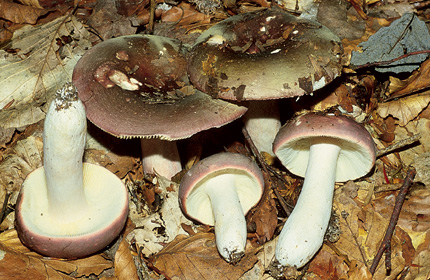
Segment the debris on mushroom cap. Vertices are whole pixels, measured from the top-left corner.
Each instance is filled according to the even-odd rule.
[[[242,107],[219,100],[215,100],[192,88],[189,83],[186,71],[186,50],[178,40],[152,35],[130,35],[107,40],[95,46],[83,55],[75,67],[73,74],[73,83],[77,87],[79,97],[84,103],[88,119],[104,131],[121,138],[140,137],[146,138],[157,137],[167,140],[175,140],[189,137],[200,131],[215,127],[219,127],[240,117],[246,112],[246,108]]]
[[[257,164],[249,158],[239,154],[225,152],[213,155],[202,160],[195,164],[184,176],[181,181],[179,191],[179,203],[185,214],[192,219],[207,225],[214,226],[214,218],[209,197],[202,192],[203,186],[210,179],[222,174],[232,174],[237,175],[235,180],[237,191],[244,214],[246,214],[251,208],[257,204],[261,197],[264,189],[264,181],[263,176]]]
[[[191,82],[199,89],[215,97],[231,100],[252,100],[285,98],[309,94],[329,83],[340,75],[342,67],[341,62],[342,46],[339,38],[327,28],[312,20],[300,19],[278,8],[263,10],[236,15],[216,24],[201,34],[192,48],[188,65],[188,70]]]
[[[345,116],[323,115],[313,113],[309,113],[300,116],[287,123],[281,128],[276,137],[273,144],[273,150],[285,167],[292,173],[303,177],[306,171],[309,155],[309,148],[312,138],[319,137],[333,138],[339,141],[337,145],[341,146],[336,172],[336,181],[340,182],[348,180],[352,180],[366,175],[372,168],[376,159],[376,148],[372,138],[368,131],[360,124]]]
[[[43,255],[60,258],[74,259],[87,256],[103,249],[119,235],[124,226],[128,213],[128,195],[122,182],[118,177],[103,167],[85,162],[83,167],[86,196],[91,208],[98,218],[86,224],[80,220],[63,227],[61,221],[55,221],[49,213],[49,206],[46,191],[46,183],[44,167],[39,168],[29,174],[24,183],[16,204],[16,228],[19,233],[19,238],[26,246]],[[91,226],[84,228],[83,223]]]

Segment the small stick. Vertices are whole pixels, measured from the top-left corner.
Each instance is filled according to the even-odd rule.
[[[408,138],[403,139],[385,148],[381,149],[379,149],[376,153],[376,157],[380,157],[389,153],[395,150],[411,144],[417,141],[421,138],[421,134],[418,133]]]
[[[243,135],[251,150],[251,151],[257,159],[262,167],[263,170],[266,175],[265,177],[270,178],[269,174],[270,174],[267,166],[266,163],[259,152],[252,140],[246,128],[244,127],[243,126],[242,131]],[[280,204],[284,211],[287,215],[288,217],[291,213],[291,211],[288,207],[287,204],[284,199],[275,188],[273,188],[274,192],[277,197]]]
[[[1,207],[0,218],[0,222],[1,224],[6,216],[6,211],[10,195],[12,194],[8,192],[7,192],[5,196],[5,197],[2,208]]]
[[[391,258],[391,238],[400,215],[401,209],[407,193],[409,189],[413,182],[413,180],[416,174],[416,170],[412,168],[407,171],[406,177],[401,188],[396,200],[394,208],[383,240],[369,270],[372,275],[374,275],[379,262],[382,257],[383,253],[386,252],[386,258]],[[387,265],[386,269],[388,272],[391,271],[391,261],[386,260],[385,264]]]

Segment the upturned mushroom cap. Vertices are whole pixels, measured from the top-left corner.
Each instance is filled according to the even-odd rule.
[[[335,181],[340,182],[351,180],[364,176],[372,169],[376,159],[376,148],[371,136],[367,130],[360,124],[345,116],[340,116],[322,115],[313,113],[309,113],[300,116],[287,123],[281,128],[276,137],[273,144],[273,151],[285,167],[294,174],[299,176],[304,177],[309,159],[309,148],[311,144],[311,139],[317,137],[327,138],[330,142],[340,146],[341,150],[337,162]],[[320,163],[324,165],[323,158]]]
[[[245,215],[251,208],[257,204],[261,197],[264,189],[264,182],[262,174],[257,164],[247,157],[240,154],[230,153],[225,152],[213,155],[202,160],[195,164],[184,176],[181,181],[179,191],[179,202],[183,211],[188,217],[201,223],[214,226],[214,216],[212,210],[211,203],[207,194],[203,191],[205,183],[215,177],[222,174],[235,174],[235,183],[241,206]]]
[[[230,100],[252,100],[285,98],[309,94],[329,83],[340,75],[342,67],[341,62],[342,45],[339,38],[327,28],[317,22],[305,19],[300,19],[278,8],[272,8],[233,16],[216,24],[201,34],[191,51],[188,66],[188,70],[191,82],[199,89],[215,97]]]
[[[120,233],[125,223],[128,213],[128,192],[120,179],[103,167],[88,163],[84,163],[83,170],[85,194],[93,217],[91,221],[77,219],[75,223],[69,223],[65,227],[63,221],[59,221],[49,214],[47,190],[44,167],[40,167],[28,175],[24,183],[16,204],[16,228],[23,244],[40,254],[52,257],[73,259],[87,256],[101,250],[111,243]]]
[[[73,83],[77,87],[79,97],[85,105],[88,119],[104,131],[121,138],[138,137],[148,138],[157,137],[166,140],[175,140],[189,137],[197,132],[214,127],[219,127],[240,117],[246,112],[246,108],[237,106],[220,100],[215,100],[192,88],[189,83],[186,71],[186,50],[178,40],[158,36],[146,35],[130,35],[107,40],[98,44],[84,54],[75,67],[73,75]]]

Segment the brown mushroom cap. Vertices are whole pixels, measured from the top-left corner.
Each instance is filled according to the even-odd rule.
[[[188,137],[200,131],[221,126],[238,118],[246,112],[246,108],[227,103],[220,100],[215,100],[190,87],[186,72],[185,49],[178,40],[158,36],[146,35],[130,35],[107,40],[98,44],[84,54],[75,67],[73,75],[73,83],[77,87],[79,97],[85,105],[88,119],[103,130],[118,137],[157,137],[167,140],[174,140]]]
[[[281,128],[276,137],[273,144],[273,151],[285,167],[291,172],[299,176],[304,177],[307,167],[309,156],[309,148],[313,138],[319,137],[328,139],[331,143],[335,143],[341,147],[337,163],[336,176],[336,181],[339,182],[356,179],[365,175],[372,169],[376,159],[376,149],[372,138],[368,131],[360,124],[345,116],[322,115],[313,113],[310,113],[300,116],[290,121]],[[321,164],[324,164],[324,159],[321,159]]]
[[[235,183],[240,202],[245,215],[251,208],[257,204],[261,197],[264,190],[264,183],[263,176],[257,164],[244,155],[224,152],[210,156],[196,163],[184,176],[181,181],[179,191],[179,202],[183,211],[188,217],[201,223],[214,226],[214,218],[210,200],[203,190],[204,183],[221,174],[235,174]]]
[[[233,16],[216,24],[201,34],[190,52],[188,70],[191,82],[199,89],[215,97],[231,100],[252,100],[285,98],[309,94],[327,84],[340,75],[342,67],[341,62],[342,45],[339,38],[328,29],[317,22],[305,19],[300,19],[278,8],[272,8]]]
[[[52,257],[72,259],[84,257],[100,251],[112,242],[120,233],[124,226],[128,213],[128,192],[121,180],[106,169],[100,166],[84,162],[83,169],[85,193],[91,211],[99,212],[99,219],[89,222],[77,219],[75,223],[71,223],[66,226],[62,225],[62,221],[57,221],[50,215],[44,166],[39,168],[29,174],[24,183],[16,204],[16,228],[19,233],[19,237],[23,244],[40,254]]]

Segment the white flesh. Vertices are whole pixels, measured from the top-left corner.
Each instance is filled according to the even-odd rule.
[[[322,245],[324,236],[327,229],[331,213],[337,162],[338,156],[341,148],[335,144],[321,143],[313,143],[310,148],[309,160],[302,189],[296,205],[293,211],[287,220],[279,236],[275,254],[276,259],[281,266],[294,266],[298,268],[302,267],[312,258]]]
[[[231,174],[222,174],[213,178],[206,183],[205,189],[211,201],[215,222],[215,234],[217,247],[220,254],[227,262],[235,263],[244,255],[244,251],[247,236],[246,223],[242,207],[239,200],[234,181],[235,176]]]

